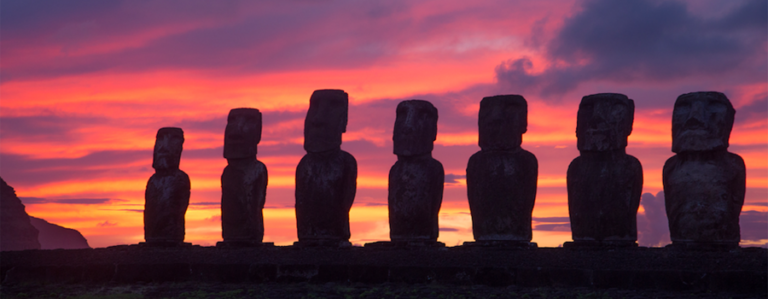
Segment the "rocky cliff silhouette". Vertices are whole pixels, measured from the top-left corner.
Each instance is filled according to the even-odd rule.
[[[54,224],[42,219],[30,216],[25,212],[25,207],[17,196],[14,189],[10,186],[0,177],[0,221],[0,251],[22,250],[33,249],[73,249],[90,248],[85,238],[79,231]]]
[[[42,219],[30,216],[31,224],[39,231],[38,240],[41,246],[41,249],[77,249],[90,248],[86,239],[79,231],[54,224]]]
[[[10,186],[0,177],[0,251],[35,249],[40,249],[41,246],[38,240],[38,231],[31,223],[30,218],[26,212],[25,207],[16,195],[14,189]]]

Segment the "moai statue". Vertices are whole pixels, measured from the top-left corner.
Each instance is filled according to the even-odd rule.
[[[297,246],[319,246],[342,247],[350,246],[349,212],[353,203],[356,191],[357,165],[355,158],[350,154],[340,149],[343,134],[346,130],[348,109],[348,94],[341,90],[315,90],[310,99],[310,106],[305,120],[304,135],[304,148],[307,152],[298,165],[296,171],[295,205],[298,239]]]
[[[264,233],[263,215],[262,211],[265,201],[268,178],[267,170],[264,164],[256,159],[257,146],[261,138],[262,126],[262,116],[259,110],[251,108],[237,108],[230,111],[225,131],[223,155],[228,164],[225,168],[221,177],[221,186],[222,190],[221,207],[222,236],[224,241],[216,245],[221,246],[261,246]]]
[[[146,245],[171,246],[183,245],[185,233],[185,214],[188,207],[190,195],[190,180],[187,174],[179,169],[181,155],[184,138],[182,129],[173,127],[165,127],[158,130],[155,143],[152,168],[153,167],[156,173],[152,175],[147,184],[145,195],[144,225]]]
[[[663,169],[663,180],[666,210],[668,218],[671,239],[674,246],[709,248],[733,248],[738,246],[740,239],[739,217],[745,198],[746,170],[744,161],[739,155],[728,152],[729,140],[734,121],[735,110],[726,96],[719,92],[696,92],[681,95],[677,98],[674,108],[672,122],[672,150],[676,155],[667,160]]]
[[[421,100],[410,100],[400,102],[396,111],[396,118],[393,135],[394,153],[399,158],[391,169],[389,175],[388,200],[390,231],[390,238],[393,243],[432,245],[443,244],[437,242],[438,234],[438,213],[442,202],[444,179],[444,170],[442,164],[432,157],[433,144],[436,139],[438,114],[436,109],[430,102]]]
[[[568,201],[572,235],[574,242],[566,242],[565,246],[601,246],[636,247],[637,233],[636,216],[640,201],[643,182],[642,166],[638,159],[626,153],[627,140],[632,130],[634,114],[634,101],[622,94],[602,93],[583,97],[578,109],[576,133],[578,149],[581,155],[574,159],[569,166],[567,174]]]
[[[500,95],[481,99],[478,119],[480,151],[470,157],[466,172],[468,197],[475,243],[468,242],[464,245],[507,246],[533,247],[531,222],[537,188],[538,162],[533,154],[521,148],[522,135],[527,129],[527,102],[521,95]]]

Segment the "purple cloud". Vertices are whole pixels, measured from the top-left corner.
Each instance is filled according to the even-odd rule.
[[[668,221],[665,208],[664,193],[661,191],[654,195],[650,193],[644,193],[641,198],[641,203],[646,213],[637,215],[638,243],[641,246],[660,247],[671,243],[669,235]]]
[[[457,184],[460,182],[456,179],[465,179],[466,177],[466,175],[459,175],[450,173],[446,173],[445,176],[444,182],[447,184]]]
[[[627,82],[634,81],[658,82],[695,77],[724,78],[724,74],[736,74],[738,83],[758,83],[764,81],[767,56],[765,50],[768,39],[767,17],[768,3],[764,1],[747,1],[724,15],[716,18],[705,18],[691,13],[683,2],[661,2],[646,0],[614,1],[608,0],[592,0],[583,2],[581,11],[566,20],[559,32],[545,47],[548,59],[559,64],[540,74],[531,74],[532,62],[526,57],[509,60],[496,67],[498,83],[514,90],[537,91],[545,96],[557,95],[573,90],[582,83],[592,81]]]
[[[753,241],[768,240],[768,212],[750,211],[743,211],[740,215],[739,220],[742,241]]]
[[[500,19],[507,16],[499,13],[500,9],[512,10],[514,6],[508,5],[492,10],[434,12],[425,18],[410,9],[414,4],[408,1],[393,1],[386,3],[351,1],[271,1],[267,2],[229,1],[214,4],[204,1],[176,2],[101,1],[98,6],[79,1],[64,6],[54,1],[34,2],[9,0],[4,6],[0,25],[4,46],[1,52],[7,57],[25,57],[26,46],[53,47],[61,50],[59,55],[43,58],[22,67],[12,66],[4,68],[3,81],[29,79],[108,71],[136,72],[162,68],[210,70],[255,73],[278,70],[317,69],[333,69],[370,66],[383,58],[396,56],[403,44],[415,43],[446,32],[456,23],[491,18]],[[120,38],[134,38],[153,31],[168,31],[142,42],[140,46],[124,47],[111,51],[85,55],[69,54],[87,46],[103,42],[120,42]]]
[[[570,225],[570,221],[569,217],[533,217],[533,221],[538,222],[533,228],[534,230],[543,231],[558,231],[565,232],[571,230]]]

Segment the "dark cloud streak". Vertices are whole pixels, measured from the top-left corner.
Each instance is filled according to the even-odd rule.
[[[107,203],[113,201],[122,201],[117,199],[103,198],[74,198],[56,199],[52,199],[32,197],[19,197],[23,204],[27,205],[36,204],[82,204],[86,205],[97,204],[102,204]]]
[[[496,67],[496,75],[499,83],[509,89],[535,91],[547,96],[562,94],[572,90],[583,83],[591,81],[630,82],[640,81],[657,82],[696,77],[720,77],[730,73],[749,74],[740,79],[763,82],[767,70],[765,49],[768,42],[768,17],[765,13],[768,9],[768,2],[759,0],[749,1],[719,19],[708,19],[692,15],[683,3],[674,1],[660,2],[645,0],[614,1],[610,0],[583,1],[582,10],[566,20],[558,34],[546,44],[547,57],[555,64],[540,74],[531,74],[532,61],[525,57],[509,60]]]

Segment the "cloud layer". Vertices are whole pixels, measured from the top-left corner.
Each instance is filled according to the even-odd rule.
[[[602,92],[623,92],[636,101],[635,125],[626,151],[641,161],[644,171],[643,213],[637,216],[641,245],[663,245],[666,227],[661,190],[661,168],[670,155],[672,106],[677,95],[698,90],[723,90],[737,109],[730,150],[743,156],[747,164],[747,197],[742,220],[744,240],[763,245],[768,188],[768,110],[766,2],[757,0],[728,1],[587,0],[527,1],[482,0],[478,1],[400,0],[377,2],[346,0],[320,1],[140,1],[7,1],[0,8],[0,144],[0,174],[27,200],[29,213],[82,231],[95,247],[134,242],[143,239],[141,216],[145,183],[152,174],[151,161],[155,135],[159,127],[174,126],[184,128],[186,138],[181,166],[192,178],[192,199],[187,215],[188,240],[200,244],[214,244],[220,237],[219,210],[223,136],[228,109],[253,106],[263,112],[263,134],[258,157],[269,169],[265,240],[286,244],[295,240],[294,171],[303,152],[303,124],[310,95],[314,89],[341,88],[350,94],[349,119],[342,148],[355,156],[359,169],[357,200],[351,212],[353,242],[388,239],[387,174],[396,159],[391,144],[396,105],[404,99],[430,100],[439,111],[438,135],[432,155],[445,166],[445,193],[441,214],[441,240],[450,245],[473,240],[464,179],[467,159],[477,151],[477,115],[481,98],[498,94],[522,94],[528,102],[528,129],[522,147],[538,156],[539,186],[534,214],[534,240],[541,246],[556,246],[570,240],[565,173],[569,162],[580,154],[575,148],[576,109],[582,96]]]
[[[575,89],[581,84],[593,81],[604,81],[621,83],[642,81],[659,82],[682,81],[700,78],[725,78],[743,83],[758,83],[763,81],[760,75],[766,73],[766,57],[765,53],[768,17],[764,12],[768,9],[768,3],[759,0],[745,1],[721,17],[707,18],[691,14],[684,3],[671,1],[632,0],[628,1],[593,0],[582,2],[581,11],[566,19],[563,26],[552,40],[544,46],[547,59],[551,67],[540,73],[532,73],[533,61],[526,57],[509,60],[496,67],[496,75],[500,83],[516,89],[537,91],[544,95],[559,95]]]

